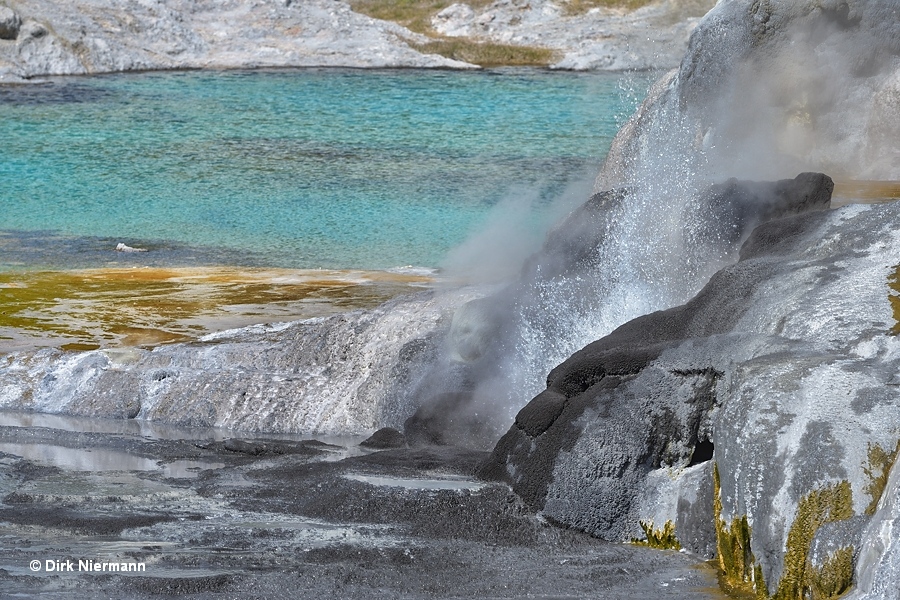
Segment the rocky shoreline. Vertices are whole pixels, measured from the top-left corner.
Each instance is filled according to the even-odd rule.
[[[435,15],[428,37],[393,22],[375,19],[353,11],[348,3],[338,0],[235,0],[191,2],[176,0],[114,2],[110,0],[5,0],[0,5],[0,83],[22,82],[43,76],[171,69],[236,69],[277,67],[432,68],[477,69],[477,65],[427,52],[435,38],[478,44],[489,42],[548,49],[560,57],[550,66],[563,69],[629,69],[672,68],[685,50],[689,33],[712,3],[706,0],[665,0],[629,13],[597,8],[579,15],[567,15],[564,4],[543,0],[499,0],[476,10],[464,4],[453,4]]]

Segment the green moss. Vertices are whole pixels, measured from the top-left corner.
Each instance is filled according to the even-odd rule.
[[[795,519],[788,533],[782,576],[772,600],[804,600],[804,590],[808,587],[807,560],[812,540],[819,527],[826,523],[848,519],[853,515],[852,506],[852,492],[848,481],[841,482],[812,491],[799,502]]]
[[[671,520],[667,520],[661,530],[655,530],[654,525],[652,521],[640,521],[640,526],[644,531],[646,539],[642,540],[635,538],[632,539],[632,543],[643,545],[658,549],[663,549],[680,550],[681,546],[675,534],[675,525]]]
[[[762,567],[758,562],[754,566],[754,580],[756,591],[755,597],[759,600],[768,600],[768,590],[764,578]]]
[[[854,546],[847,546],[838,550],[827,558],[821,567],[817,568],[808,563],[806,569],[806,587],[808,591],[810,600],[827,600],[837,598],[847,591],[852,583],[854,566],[853,561]]]
[[[849,546],[842,548],[830,556],[820,568],[813,567],[808,558],[812,540],[819,528],[826,523],[848,519],[853,516],[852,490],[847,480],[812,491],[799,502],[795,519],[788,533],[782,576],[774,595],[769,597],[761,566],[756,560],[751,550],[751,530],[746,516],[734,517],[729,525],[722,517],[721,489],[718,465],[714,464],[714,513],[720,588],[731,596],[742,598],[755,597],[759,600],[823,600],[836,598],[848,590],[852,583],[853,571],[853,548]],[[881,453],[877,464],[882,465]],[[874,463],[870,450],[870,464]]]
[[[763,581],[761,568],[757,565],[751,549],[751,539],[752,531],[746,516],[734,517],[729,525],[722,517],[720,478],[717,463],[713,467],[714,489],[714,515],[716,534],[717,556],[720,573],[719,579],[721,587],[729,594],[745,596],[750,594],[767,596],[767,590]]]
[[[900,451],[900,439],[892,452],[888,452],[878,444],[868,444],[868,466],[864,466],[863,470],[870,481],[863,489],[870,496],[871,500],[865,511],[865,515],[873,515],[877,509],[877,505],[885,489],[890,471]]]

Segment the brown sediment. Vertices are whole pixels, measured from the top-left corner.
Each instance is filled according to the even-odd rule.
[[[889,451],[878,444],[869,443],[867,447],[867,465],[863,465],[863,472],[870,481],[863,489],[870,497],[870,502],[863,513],[867,515],[874,515],[887,483],[888,477],[900,451],[900,440],[898,440],[893,450]]]
[[[65,349],[82,350],[113,346],[151,346],[194,339],[213,331],[254,324],[323,316],[349,310],[373,307],[395,296],[432,282],[432,278],[422,275],[367,271],[324,271],[213,267],[209,268],[121,268],[15,273],[0,273],[0,347],[0,351],[37,346],[58,346]]]
[[[900,265],[897,265],[887,279],[889,288],[888,299],[891,305],[892,313],[895,323],[889,332],[893,335],[900,335]]]
[[[900,181],[878,180],[837,180],[834,186],[832,205],[837,206],[854,203],[870,203],[885,202],[900,199]]]

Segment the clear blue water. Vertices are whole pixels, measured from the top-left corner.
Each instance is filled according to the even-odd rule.
[[[494,205],[513,194],[531,195],[529,208],[540,214],[571,184],[592,179],[616,131],[644,94],[652,76],[514,69],[471,72],[401,70],[375,71],[316,69],[243,72],[173,72],[58,79],[45,86],[0,88],[0,179],[3,189],[0,214],[0,268],[102,266],[111,260],[109,251],[118,241],[154,250],[140,257],[143,262],[218,263],[304,268],[382,269],[404,265],[438,266],[448,252],[482,226]]]

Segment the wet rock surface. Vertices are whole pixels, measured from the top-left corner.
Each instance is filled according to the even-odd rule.
[[[897,491],[884,481],[896,481],[898,470],[892,458],[873,467],[873,458],[897,446],[897,361],[895,280],[897,263],[897,206],[858,207],[774,221],[756,229],[741,250],[739,262],[716,273],[699,297],[732,288],[712,310],[742,312],[723,333],[695,338],[664,351],[626,385],[628,401],[608,405],[613,415],[652,399],[653,382],[645,377],[653,369],[713,368],[721,373],[709,422],[697,429],[713,442],[720,500],[716,536],[727,545],[745,547],[744,557],[760,567],[756,574],[731,561],[732,582],[778,598],[836,594],[853,585],[849,598],[896,599],[899,564],[895,534]],[[890,182],[898,178],[894,146],[883,134],[895,130],[897,114],[886,108],[900,70],[896,1],[770,2],[718,2],[695,29],[681,66],[660,79],[633,118],[620,130],[596,186],[597,191],[621,186],[639,189],[633,212],[642,226],[651,227],[657,214],[685,213],[691,193],[659,194],[659,190],[679,190],[684,181],[733,176],[765,178],[814,169],[829,173],[836,180]],[[631,506],[635,520],[668,520],[679,511],[662,498],[690,488],[676,480],[691,447],[679,442],[681,458],[648,477],[657,481],[635,497],[621,492],[615,500]],[[561,490],[593,477],[590,443],[599,434],[588,413],[572,424],[586,442],[560,454],[550,484]],[[849,190],[849,201],[896,197],[894,192]],[[645,265],[662,254],[656,246],[643,255]],[[557,504],[560,511],[577,520],[573,505]],[[814,589],[826,578],[833,587],[829,592]],[[580,505],[598,501],[587,493]],[[648,428],[652,420],[638,412]],[[518,475],[511,466],[505,476]]]
[[[844,546],[857,552],[863,528],[867,503],[873,502],[872,447],[895,448],[900,398],[892,381],[900,365],[900,347],[894,335],[890,281],[900,254],[900,205],[854,206],[833,210],[803,211],[826,206],[831,187],[819,176],[821,192],[799,193],[793,205],[798,214],[756,226],[741,248],[740,261],[716,273],[700,293],[687,304],[637,318],[574,354],[548,375],[547,388],[522,409],[481,470],[483,476],[508,482],[527,504],[554,521],[613,541],[643,536],[640,523],[676,523],[676,536],[685,535],[693,551],[711,557],[723,537],[716,520],[749,519],[752,553],[772,594],[788,585],[807,586],[812,567],[805,567],[807,557],[816,565],[824,564],[823,552]],[[748,188],[777,194],[788,182]],[[853,518],[853,536],[831,524]],[[763,213],[773,210],[767,202],[753,203]],[[709,499],[716,496],[720,507],[715,515]],[[888,522],[895,518],[887,507],[881,518]],[[815,178],[806,174],[790,185]],[[871,557],[860,563],[872,569]],[[718,471],[715,487],[712,462]],[[727,229],[728,220],[715,221]],[[742,212],[717,210],[722,215]]]
[[[119,598],[190,597],[493,598],[549,597],[586,598],[715,598],[713,571],[684,555],[628,545],[610,544],[573,531],[552,527],[535,515],[506,485],[481,482],[472,477],[486,453],[450,447],[364,451],[349,440],[340,444],[287,439],[219,438],[210,431],[194,430],[194,439],[165,438],[42,427],[1,426],[0,431],[0,511],[4,544],[0,554],[0,583],[5,593],[21,597],[64,598],[76,595],[109,595]],[[78,572],[78,560],[146,565],[143,573]],[[148,461],[143,470],[104,461],[103,456],[140,458]],[[234,452],[228,446],[292,449],[281,454]],[[74,561],[74,572],[47,571],[45,560]],[[165,467],[189,460],[192,467],[174,474]],[[67,459],[38,449],[63,448]],[[30,571],[32,560],[41,560],[41,571]],[[73,455],[86,460],[73,464]]]
[[[479,293],[475,288],[422,293],[396,298],[376,308],[290,323],[249,327],[212,334],[192,343],[163,346],[153,349],[103,350],[75,353],[49,349],[8,354],[0,362],[0,379],[3,383],[0,403],[6,408],[79,415],[142,419],[183,426],[217,427],[274,432],[312,432],[324,434],[367,434],[380,427],[400,427],[421,403],[414,384],[431,360],[456,308]]]

